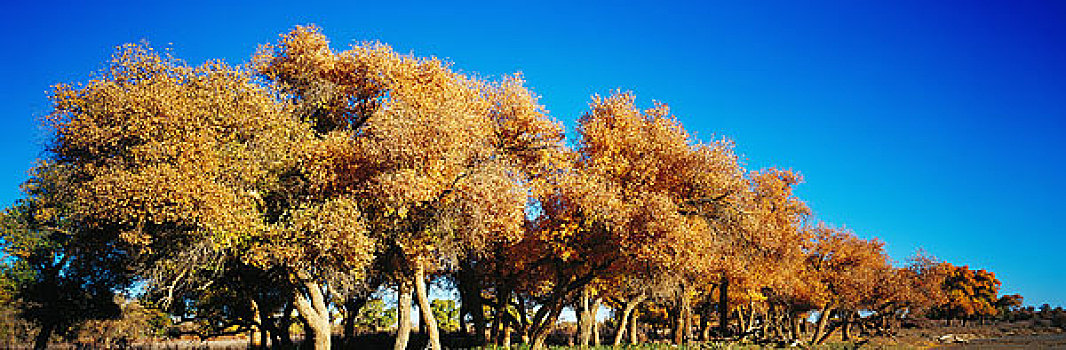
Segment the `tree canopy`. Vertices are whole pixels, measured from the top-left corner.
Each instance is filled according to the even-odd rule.
[[[155,324],[166,313],[179,322],[177,333],[205,336],[246,333],[262,346],[293,346],[292,329],[302,324],[307,343],[318,349],[332,348],[335,322],[342,319],[349,340],[357,328],[379,332],[395,325],[395,349],[407,349],[414,301],[432,348],[442,348],[439,331],[473,333],[477,343],[510,345],[512,332],[537,349],[545,346],[565,307],[577,310],[580,343],[600,342],[597,312],[603,306],[615,310],[614,343],[638,341],[638,323],[664,323],[676,343],[734,335],[822,342],[839,328],[845,340],[853,326],[888,334],[899,319],[921,317],[976,319],[1019,308],[1022,297],[998,297],[999,282],[991,272],[952,265],[920,252],[903,267],[889,260],[881,240],[818,221],[812,209],[794,192],[804,177],[793,169],[747,169],[728,138],[697,139],[664,102],[641,108],[634,93],[619,91],[594,96],[577,122],[575,139],[567,141],[562,124],[551,117],[519,73],[490,79],[456,70],[446,60],[398,53],[388,45],[369,41],[336,51],[318,28],[300,26],[259,49],[243,66],[214,61],[195,66],[141,44],[120,47],[107,67],[88,82],[57,85],[52,95],[53,110],[44,121],[51,139],[45,157],[25,186],[26,198],[2,213],[4,261],[0,300],[19,307],[22,317],[39,325],[37,348],[46,346],[52,333],[104,332],[110,317]],[[460,300],[429,300],[433,283],[455,287]],[[396,291],[396,307],[385,309],[381,293]],[[814,332],[801,331],[800,323],[817,314]],[[140,285],[136,302],[119,296]]]

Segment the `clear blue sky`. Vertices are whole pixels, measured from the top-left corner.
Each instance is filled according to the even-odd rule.
[[[618,88],[634,90],[645,105],[654,99],[669,103],[687,128],[705,139],[718,135],[734,139],[750,168],[774,166],[799,169],[809,180],[799,191],[822,219],[854,228],[862,237],[881,237],[893,257],[901,260],[921,247],[950,262],[993,270],[1003,282],[1003,292],[1024,294],[1027,304],[1066,304],[1066,233],[1063,225],[1066,188],[1066,1],[894,1],[872,2],[745,1],[745,5],[657,1],[644,3],[510,2],[387,5],[390,1],[297,5],[258,1],[228,5],[143,1],[125,3],[4,2],[0,21],[0,118],[4,126],[0,132],[0,205],[12,204],[33,160],[41,155],[45,135],[36,122],[50,108],[45,95],[50,84],[85,80],[104,65],[115,45],[145,40],[158,47],[171,47],[176,55],[196,64],[212,57],[243,63],[256,48],[298,24],[318,23],[341,49],[354,41],[382,40],[404,52],[445,57],[461,70],[494,76],[521,70],[553,114],[571,127],[591,95]]]

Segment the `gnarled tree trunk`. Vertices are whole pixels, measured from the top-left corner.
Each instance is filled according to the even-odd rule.
[[[811,340],[812,344],[821,344],[829,336],[826,332],[828,323],[830,318],[833,311],[833,305],[830,303],[826,303],[820,311],[819,319],[814,333]]]
[[[424,262],[420,259],[416,263],[414,274],[415,281],[414,282],[417,299],[422,319],[429,337],[429,345],[432,350],[441,350],[439,332],[435,318],[428,298],[426,285],[425,270]]]
[[[412,328],[411,321],[412,292],[409,280],[401,280],[398,285],[397,306],[398,317],[397,326],[397,332],[394,343],[394,350],[405,350],[407,346]]]
[[[330,316],[327,304],[320,285],[318,283],[308,279],[302,279],[300,290],[295,293],[294,303],[297,310],[305,321],[307,326],[311,332],[313,344],[315,350],[330,350],[331,344],[331,333]]]
[[[623,313],[619,321],[617,332],[613,342],[613,346],[619,346],[626,330],[626,328],[629,323],[634,310],[638,305],[646,299],[646,295],[640,295],[625,302],[625,306],[623,310]]]

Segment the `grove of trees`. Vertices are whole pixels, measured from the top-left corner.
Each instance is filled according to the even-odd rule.
[[[442,60],[401,54],[381,43],[362,43],[338,52],[315,27],[297,27],[238,67],[216,60],[195,67],[144,45],[125,45],[92,81],[55,86],[52,112],[42,121],[51,138],[45,155],[24,187],[25,197],[2,213],[2,243],[5,256],[0,299],[19,321],[10,321],[10,335],[34,333],[36,347],[95,328],[121,329],[99,323],[135,317],[142,324],[187,324],[176,332],[204,336],[249,333],[257,346],[292,347],[294,329],[305,335],[304,345],[318,349],[346,346],[360,330],[395,332],[394,349],[407,349],[415,317],[433,349],[441,349],[441,332],[463,334],[478,344],[528,343],[534,348],[545,348],[565,309],[575,310],[578,345],[635,342],[658,335],[678,343],[734,337],[821,343],[837,333],[845,340],[863,335],[890,334],[908,317],[982,320],[1021,307],[1021,296],[998,297],[999,282],[991,272],[955,266],[920,253],[900,266],[887,257],[883,243],[819,221],[794,191],[804,178],[792,169],[745,169],[728,138],[695,139],[662,102],[642,110],[631,92],[593,96],[571,140],[516,73],[493,80],[459,72]],[[459,300],[430,300],[430,284],[454,287]],[[385,305],[380,295],[392,292],[396,305]],[[609,322],[599,322],[601,309],[613,310]]]

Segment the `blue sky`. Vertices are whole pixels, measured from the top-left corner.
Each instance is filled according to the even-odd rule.
[[[319,24],[339,49],[362,40],[381,40],[404,52],[445,57],[462,70],[492,77],[521,70],[553,115],[571,127],[592,94],[620,88],[634,91],[644,105],[655,99],[669,104],[685,126],[701,138],[726,137],[733,139],[750,169],[772,166],[797,169],[808,179],[799,191],[821,219],[853,228],[863,237],[881,237],[892,256],[900,261],[920,247],[950,262],[995,271],[1007,293],[1022,293],[1028,304],[1066,305],[1066,286],[1064,218],[1066,137],[1066,3],[1051,1],[740,2],[736,4],[705,2],[508,2],[387,5],[385,1],[294,4],[267,1],[230,3],[160,2],[7,2],[0,18],[0,118],[4,126],[0,131],[0,206],[14,202],[33,160],[41,155],[46,136],[36,121],[49,110],[47,95],[50,84],[85,80],[106,62],[115,45],[145,40],[195,64],[214,57],[242,64],[257,47],[298,24]]]

